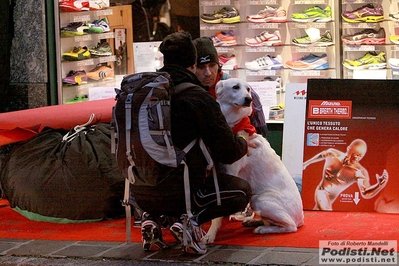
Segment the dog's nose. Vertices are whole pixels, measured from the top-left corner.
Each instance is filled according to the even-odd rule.
[[[252,99],[252,98],[248,96],[246,97],[245,98],[245,104],[244,102],[245,106],[250,106],[251,105]]]

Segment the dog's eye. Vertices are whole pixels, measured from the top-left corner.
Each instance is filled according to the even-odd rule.
[[[239,90],[240,88],[240,86],[238,85],[234,85],[232,88],[235,90]]]
[[[247,87],[247,91],[250,92],[250,87]]]

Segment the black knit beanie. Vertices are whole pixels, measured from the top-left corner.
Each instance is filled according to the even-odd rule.
[[[208,37],[202,37],[198,38],[193,41],[195,46],[196,46],[197,52],[197,66],[206,63],[214,62],[219,64],[219,60],[217,52],[212,40]]]
[[[164,38],[160,46],[159,50],[164,56],[164,65],[174,64],[179,65],[185,68],[192,66],[196,64],[196,59],[197,55],[195,46],[194,45],[190,34],[186,32],[177,32],[170,34]]]

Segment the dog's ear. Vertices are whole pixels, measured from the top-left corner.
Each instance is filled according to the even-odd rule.
[[[249,83],[246,83],[247,87],[249,90],[249,92],[253,91],[253,89]]]
[[[224,81],[222,80],[220,80],[215,86],[216,99],[222,92],[223,87],[224,83],[223,85]]]

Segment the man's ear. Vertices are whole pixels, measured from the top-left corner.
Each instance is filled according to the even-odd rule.
[[[191,72],[195,74],[196,70],[196,64],[193,65],[186,68]]]

